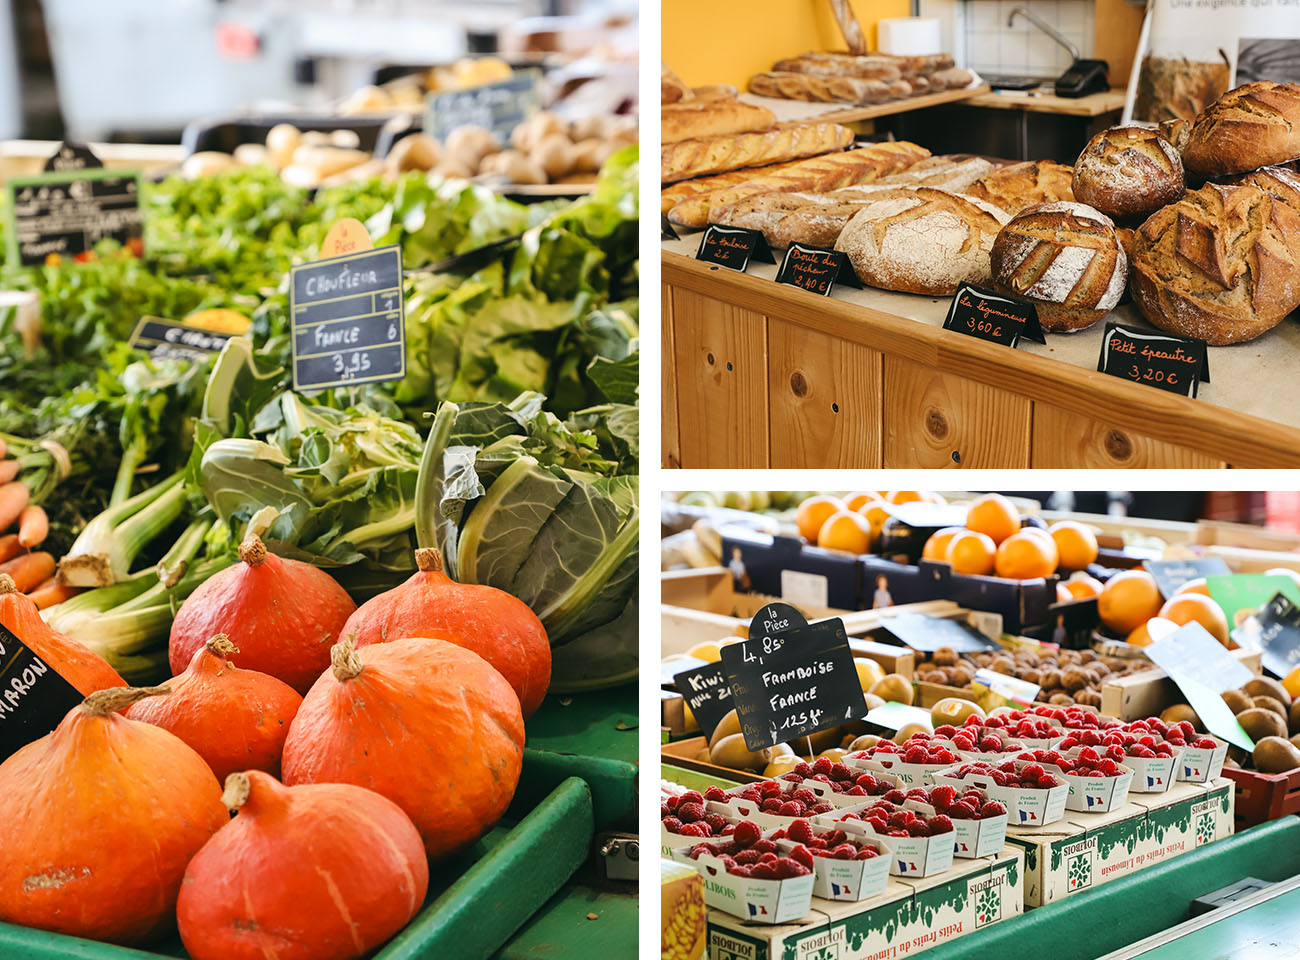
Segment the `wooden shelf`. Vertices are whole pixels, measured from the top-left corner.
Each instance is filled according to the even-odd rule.
[[[850,123],[903,113],[938,105],[963,101],[991,92],[987,84],[974,87],[950,90],[863,106],[839,106],[834,104],[805,102],[743,94],[742,99],[771,109],[779,121],[822,122]]]
[[[1125,102],[1124,90],[1111,90],[1078,98],[1061,98],[1049,92],[1029,91],[990,91],[966,100],[965,105],[989,108],[1085,117],[1094,117],[1122,110]]]

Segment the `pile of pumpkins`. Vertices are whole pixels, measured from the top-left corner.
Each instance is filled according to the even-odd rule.
[[[1238,722],[1256,745],[1252,753],[1230,744],[1225,765],[1232,767],[1251,768],[1266,774],[1286,773],[1300,768],[1300,698],[1295,697],[1284,683],[1270,677],[1256,676],[1240,688],[1225,691],[1221,697],[1233,712]],[[1205,728],[1191,705],[1180,703],[1166,708],[1161,714],[1161,719],[1168,723],[1187,720],[1193,723],[1199,731]]]
[[[51,630],[8,577],[0,576],[0,621],[86,698],[54,730],[0,762],[0,921],[129,946],[146,945],[176,929],[193,960],[260,960],[268,956],[358,958],[367,955],[408,923],[425,903],[430,864],[471,847],[506,812],[521,775],[525,718],[539,707],[550,681],[550,647],[544,627],[525,603],[495,588],[457,584],[443,573],[437,550],[417,550],[418,573],[358,608],[327,572],[271,553],[256,536],[240,544],[240,561],[206,581],[179,608],[169,640],[173,679],[158,687],[128,688],[110,665],[84,646]]]

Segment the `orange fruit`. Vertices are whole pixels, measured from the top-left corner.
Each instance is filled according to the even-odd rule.
[[[998,546],[995,557],[995,571],[999,577],[1020,580],[1049,577],[1055,570],[1057,561],[1056,550],[1049,538],[1037,536],[1027,531],[1009,536]]]
[[[1127,637],[1127,642],[1136,646],[1147,646],[1178,629],[1180,625],[1161,617],[1153,617],[1133,630]]]
[[[878,499],[873,499],[856,509],[857,513],[864,517],[870,522],[874,534],[878,535],[884,524],[890,515],[887,511],[885,501]]]
[[[917,491],[891,491],[886,495],[886,499],[891,503],[896,504],[902,504],[912,502],[925,501],[929,497],[925,493]]]
[[[799,505],[796,512],[796,523],[803,538],[812,543],[817,542],[819,532],[824,522],[833,514],[844,509],[844,503],[834,496],[817,495],[803,500]]]
[[[1099,552],[1097,540],[1092,530],[1078,521],[1064,520],[1052,525],[1048,531],[1055,542],[1059,555],[1061,568],[1071,570],[1081,570],[1097,560]]]
[[[1300,697],[1300,665],[1290,671],[1281,681],[1285,689],[1292,695],[1293,699]]]
[[[1208,586],[1206,579],[1202,577],[1193,579],[1186,582],[1175,590],[1173,596],[1176,596],[1187,593],[1194,593],[1210,597]]]
[[[947,562],[947,552],[950,541],[955,535],[964,531],[964,527],[945,527],[930,536],[924,545],[922,558],[939,562]]]
[[[1226,617],[1221,607],[1210,598],[1201,594],[1189,592],[1184,594],[1177,594],[1170,598],[1159,610],[1158,616],[1168,619],[1181,626],[1194,621],[1199,623],[1224,646],[1229,645],[1229,629]]]
[[[1115,575],[1103,586],[1098,598],[1098,614],[1102,622],[1116,632],[1125,635],[1129,634],[1139,626],[1160,612],[1163,600],[1153,577],[1146,570],[1134,569],[1123,571]]]
[[[1020,531],[1020,516],[1014,505],[1000,494],[991,493],[983,496],[974,501],[968,510],[966,525],[970,530],[986,535],[998,544]]]
[[[817,543],[819,547],[857,554],[865,553],[870,547],[872,539],[872,529],[870,523],[859,514],[848,510],[842,510],[832,514],[822,525],[818,534]]]
[[[1072,576],[1062,584],[1069,592],[1074,599],[1098,596],[1103,588],[1100,581],[1086,574],[1077,575]]]
[[[954,573],[986,575],[993,571],[996,551],[996,546],[990,537],[982,533],[969,530],[963,530],[953,535],[949,542],[946,559]]]
[[[1072,594],[1066,586],[1064,582],[1058,582],[1056,586],[1057,602],[1068,602],[1076,598]]]
[[[880,498],[874,492],[859,492],[851,495],[844,500],[847,509],[857,512],[865,505]]]

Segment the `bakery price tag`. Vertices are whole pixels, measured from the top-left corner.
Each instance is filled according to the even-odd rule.
[[[829,296],[835,283],[861,289],[861,284],[849,262],[847,253],[830,248],[796,243],[792,243],[784,255],[776,277],[778,283],[788,284],[822,296]]]
[[[1261,663],[1265,670],[1279,678],[1285,678],[1300,662],[1300,608],[1283,594],[1279,593],[1260,609],[1257,615],[1261,628],[1259,640],[1261,651]]]
[[[1230,575],[1231,571],[1221,557],[1200,557],[1176,560],[1156,561],[1146,561],[1143,566],[1154,578],[1163,597],[1168,598],[1186,583],[1194,580],[1211,576]]]
[[[867,708],[842,620],[835,618],[808,625],[795,608],[783,603],[772,603],[763,608],[751,621],[748,640],[721,648],[723,664],[746,746],[752,751],[797,739],[866,715]]]
[[[695,259],[742,272],[746,270],[751,260],[762,263],[775,263],[774,259],[765,239],[760,231],[712,224],[706,226]]]
[[[945,646],[957,652],[980,652],[1001,650],[1000,646],[977,630],[958,620],[911,613],[902,613],[882,618],[880,627],[907,647],[917,651],[931,653]]]
[[[518,70],[508,79],[463,90],[430,93],[426,99],[424,132],[442,142],[458,127],[475,126],[487,129],[501,142],[507,142],[513,130],[539,109],[540,97],[538,85],[541,74],[539,69]]]
[[[1210,382],[1207,346],[1205,340],[1130,328],[1110,320],[1106,326],[1098,362],[1098,371],[1186,396],[1196,397],[1200,382]]]
[[[661,214],[661,240],[676,240],[680,239],[674,227],[668,218],[666,214]]]
[[[52,731],[70,710],[82,701],[83,696],[11,632],[0,624],[0,762],[22,747]]]
[[[313,390],[400,379],[405,375],[404,306],[401,249],[397,244],[308,262],[291,268],[291,311],[294,390]]]
[[[86,147],[63,144],[40,175],[10,178],[6,183],[6,213],[7,259],[10,266],[58,265],[66,258],[85,260],[100,240],[112,239],[138,257],[142,254],[143,217],[139,203],[141,178],[138,171],[106,170]]]
[[[733,709],[732,695],[726,675],[720,663],[710,663],[702,667],[681,672],[674,675],[674,683],[700,728],[701,732],[706,739],[711,739],[713,732],[723,717]]]
[[[962,284],[957,290],[943,325],[943,329],[958,332],[984,340],[1014,348],[1022,337],[1040,343],[1046,343],[1034,304],[1026,300],[982,289],[971,284]]]
[[[157,317],[145,316],[140,319],[128,340],[129,346],[148,352],[152,358],[177,358],[195,361],[202,361],[212,354],[220,351],[234,334],[205,330],[199,327]]]

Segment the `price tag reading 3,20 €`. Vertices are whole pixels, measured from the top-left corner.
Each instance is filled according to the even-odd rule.
[[[403,272],[400,246],[393,245],[306,263],[292,268],[291,303],[294,390],[314,390],[399,379],[405,375]]]

